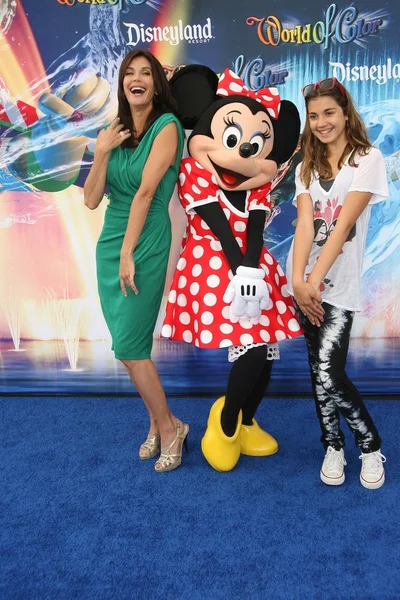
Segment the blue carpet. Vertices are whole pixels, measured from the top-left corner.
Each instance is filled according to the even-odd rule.
[[[267,458],[242,457],[234,472],[221,474],[211,470],[200,453],[200,442],[211,400],[177,398],[171,402],[172,409],[192,426],[189,437],[190,451],[179,470],[164,475],[153,472],[153,461],[140,462],[136,454],[146,428],[145,412],[139,400],[126,398],[4,398],[0,399],[1,436],[0,447],[0,600],[271,600],[398,600],[400,596],[399,463],[400,403],[394,400],[367,402],[385,442],[383,450],[387,457],[387,482],[381,490],[371,491],[360,486],[358,452],[348,432],[346,483],[342,487],[328,488],[318,478],[323,454],[312,400],[265,399],[258,413],[259,420],[280,442],[280,453]]]

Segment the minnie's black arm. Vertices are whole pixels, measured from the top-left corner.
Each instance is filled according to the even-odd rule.
[[[263,233],[265,226],[266,214],[265,210],[251,210],[249,216],[247,228],[247,241],[246,252],[242,264],[247,267],[251,267],[258,268],[259,266],[260,257],[263,246]]]
[[[205,222],[216,237],[220,242],[224,253],[229,264],[233,274],[235,274],[237,269],[243,262],[243,254],[237,242],[221,206],[216,201],[208,204],[203,205],[193,208],[196,212]]]

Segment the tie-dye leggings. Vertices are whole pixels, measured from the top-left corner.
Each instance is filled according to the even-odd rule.
[[[365,453],[372,452],[380,449],[381,439],[357,389],[347,376],[345,369],[348,351],[351,329],[354,317],[354,312],[338,308],[326,303],[322,303],[325,313],[323,322],[320,327],[312,325],[298,308],[298,312],[307,344],[310,369],[314,399],[322,433],[321,441],[326,449],[329,445],[338,450],[344,446],[344,435],[340,428],[340,412],[345,419],[349,427],[355,436],[356,445]]]

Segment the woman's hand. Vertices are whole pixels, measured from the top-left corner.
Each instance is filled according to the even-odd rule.
[[[319,290],[308,282],[303,281],[293,285],[294,297],[300,309],[313,325],[320,326],[323,320],[324,311],[321,305],[321,296]]]
[[[131,136],[131,132],[127,129],[124,129],[124,125],[119,123],[121,122],[118,116],[117,118],[113,120],[111,124],[107,129],[103,129],[99,132],[96,143],[95,151],[100,152],[106,154],[119,146],[127,139]]]
[[[134,294],[138,294],[139,292],[134,282],[135,266],[132,254],[121,254],[120,259],[120,271],[119,269],[120,285],[121,289],[125,297],[128,297],[127,287],[133,290]]]

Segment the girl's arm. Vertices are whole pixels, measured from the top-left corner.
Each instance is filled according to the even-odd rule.
[[[100,131],[96,142],[94,160],[84,185],[84,201],[86,206],[92,210],[98,207],[104,196],[105,187],[108,162],[111,150],[121,145],[131,134],[128,130],[124,130],[124,126],[119,123],[119,118],[116,118],[107,129]]]
[[[330,269],[341,252],[344,244],[350,232],[358,218],[367,206],[372,197],[372,193],[352,191],[347,194],[346,198],[334,229],[322,250],[318,260],[308,278],[308,282],[312,285],[314,289],[318,289],[322,281]]]
[[[319,292],[319,288],[314,288],[309,281],[304,281],[304,275],[314,237],[314,219],[313,208],[311,198],[308,193],[300,193],[297,198],[297,222],[294,239],[293,258],[293,266],[292,283],[295,299],[302,312],[307,316],[311,323],[319,325],[322,319],[324,311],[321,306],[321,297]]]
[[[134,283],[134,267],[133,254],[145,223],[149,208],[158,185],[170,166],[175,162],[178,146],[178,131],[175,123],[170,123],[162,129],[153,142],[152,147],[142,173],[141,183],[132,202],[127,226],[120,254],[120,282],[123,293],[127,296],[126,287],[130,287],[137,295],[138,291]]]

